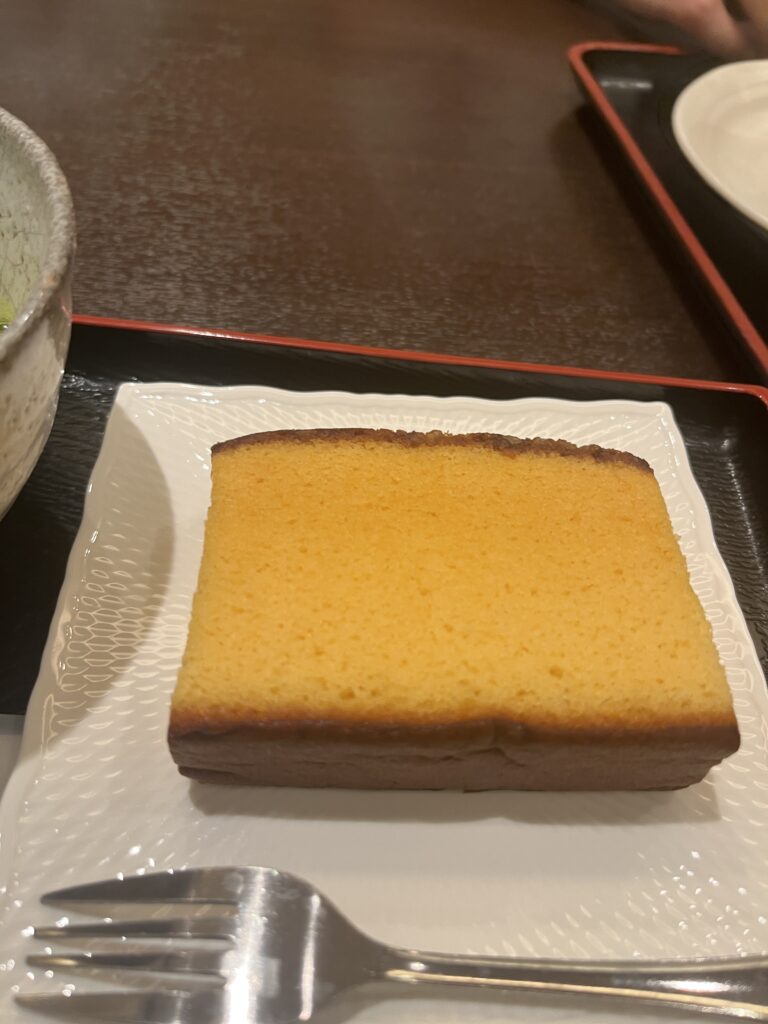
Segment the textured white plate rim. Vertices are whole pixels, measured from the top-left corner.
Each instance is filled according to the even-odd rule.
[[[649,418],[659,419],[664,425],[677,452],[677,473],[692,503],[698,528],[702,531],[704,542],[715,554],[713,567],[725,585],[742,629],[749,633],[730,575],[716,545],[709,509],[693,474],[671,407],[665,402],[610,399],[581,402],[570,400],[532,397],[506,400],[482,399],[466,396],[439,396],[374,393],[353,393],[338,391],[296,392],[255,385],[208,387],[178,382],[150,383],[124,383],[118,388],[110,418],[115,408],[121,408],[129,417],[134,401],[161,401],[163,396],[185,395],[194,401],[219,400],[228,398],[303,404],[331,404],[342,400],[364,406],[405,404],[413,408],[426,402],[431,407],[437,402],[453,409],[486,407],[517,408],[587,406],[607,412],[647,411]],[[0,895],[6,890],[13,859],[18,811],[32,783],[38,764],[46,703],[50,696],[35,682],[27,709],[18,759],[0,800]],[[40,674],[54,657],[62,622],[70,602],[74,570],[84,559],[94,524],[94,502],[91,496],[105,483],[114,454],[108,441],[109,420],[88,486],[81,523],[68,559],[64,577],[41,660]],[[765,715],[768,719],[768,696],[761,693]]]
[[[748,81],[751,74],[759,70],[763,72],[759,77],[755,74],[755,80],[761,80],[768,84],[768,59],[739,62],[716,67],[698,77],[683,90],[674,103],[671,118],[673,133],[678,144],[686,157],[707,184],[744,215],[762,227],[768,229],[768,215],[755,208],[721,179],[702,155],[692,135],[690,120],[700,95],[705,95],[714,83],[719,85],[724,95],[743,87]]]
[[[743,615],[736,601],[731,579],[716,547],[708,509],[690,468],[684,446],[671,410],[665,403],[612,400],[589,402],[534,398],[513,400],[489,400],[454,396],[352,395],[342,392],[287,392],[276,389],[246,386],[223,389],[164,383],[124,385],[118,392],[116,404],[128,418],[137,403],[162,401],[163,397],[187,397],[194,401],[258,400],[306,405],[310,402],[320,405],[342,401],[379,412],[388,407],[394,415],[397,406],[407,405],[409,412],[423,410],[433,416],[438,405],[450,413],[462,409],[507,410],[567,408],[592,409],[608,415],[632,413],[661,424],[667,439],[665,454],[674,457],[674,478],[693,509],[696,532],[709,559],[709,568],[725,588],[731,612],[745,638],[749,637]],[[0,854],[0,884],[6,884],[12,867],[16,840],[14,824],[17,811],[33,783],[41,747],[42,724],[49,694],[36,684],[27,717],[20,759],[0,807],[0,833],[3,839]],[[99,506],[95,496],[108,478],[110,469],[119,453],[115,446],[121,437],[118,428],[110,439],[108,424],[104,442],[93,471],[87,494],[82,523],[71,552],[65,579],[53,619],[41,666],[41,676],[49,668],[55,676],[56,645],[77,577],[77,571],[85,556]],[[762,685],[755,694],[763,720],[768,720],[768,701]],[[761,675],[751,641],[744,658],[753,657],[759,680]]]

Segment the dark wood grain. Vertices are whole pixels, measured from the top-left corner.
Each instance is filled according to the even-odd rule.
[[[74,191],[79,223],[75,308],[79,312],[525,360],[706,377],[748,377],[649,220],[636,186],[604,136],[579,114],[580,100],[566,65],[565,48],[574,41],[617,34],[610,21],[569,0],[131,0],[27,0],[3,6],[0,102],[38,130],[58,155]]]

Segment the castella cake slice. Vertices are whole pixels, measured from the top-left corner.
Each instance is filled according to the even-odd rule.
[[[204,781],[269,785],[355,788],[613,790],[678,788],[697,782],[740,743],[731,698],[706,617],[693,591],[655,476],[645,461],[623,452],[540,439],[356,429],[258,433],[214,446],[212,456],[212,495],[187,645],[172,702],[169,739],[172,754],[183,774]]]

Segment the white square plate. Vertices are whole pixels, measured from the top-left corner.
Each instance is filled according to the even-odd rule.
[[[363,929],[393,944],[436,950],[530,956],[607,958],[718,955],[761,952],[768,947],[768,706],[761,671],[671,411],[664,403],[473,399],[288,392],[254,387],[211,389],[179,384],[141,384],[120,388],[93,476],[29,711],[20,759],[0,807],[0,879],[5,895],[0,954],[7,984],[0,1006],[3,1021],[32,1021],[11,1003],[9,990],[55,990],[61,986],[25,970],[22,958],[35,947],[23,930],[56,916],[37,901],[50,889],[111,876],[184,866],[251,863],[278,866],[311,879]],[[209,448],[215,442],[257,430],[358,426],[553,437],[627,450],[648,460],[656,473],[698,595],[706,609],[734,695],[743,748],[696,787],[672,793],[596,794],[496,793],[373,793],[206,787],[180,777],[165,746],[169,699],[181,657],[200,555],[209,491]],[[494,997],[484,1000],[396,1000],[356,1007],[352,1016],[369,1021],[614,1021],[668,1019],[667,1013]]]

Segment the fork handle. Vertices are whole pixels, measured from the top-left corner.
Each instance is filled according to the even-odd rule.
[[[454,956],[388,948],[392,961],[384,965],[383,976],[390,980],[412,984],[434,984],[483,987],[507,990],[566,993],[636,1000],[758,1021],[768,1021],[768,956],[720,959],[648,961],[577,961],[509,959],[496,957]]]

